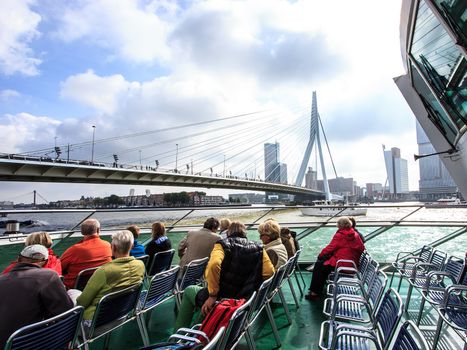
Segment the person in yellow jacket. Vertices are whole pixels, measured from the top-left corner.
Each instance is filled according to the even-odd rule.
[[[274,267],[262,245],[247,239],[245,226],[239,222],[232,222],[228,230],[227,238],[220,240],[214,245],[205,273],[207,288],[196,286],[190,286],[185,289],[180,309],[175,324],[175,329],[190,326],[196,306],[200,306],[202,314],[206,315],[214,305],[217,300],[223,298],[233,298],[237,299],[248,298],[257,290],[263,281],[274,274]]]

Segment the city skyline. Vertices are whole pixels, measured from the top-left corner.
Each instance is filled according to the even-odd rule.
[[[317,91],[319,110],[340,176],[354,178],[362,186],[368,182],[384,182],[384,160],[379,145],[397,140],[397,146],[408,155],[417,152],[414,117],[391,78],[404,73],[399,51],[399,31],[400,1],[373,2],[369,0],[339,3],[340,12],[332,4],[306,1],[195,2],[122,1],[117,4],[105,1],[83,1],[72,5],[66,2],[17,0],[0,2],[0,11],[11,14],[0,19],[4,40],[0,54],[0,130],[5,137],[0,151],[8,153],[22,152],[79,142],[90,142],[91,138],[100,139],[266,109],[283,110],[282,119],[298,113],[293,109],[300,105],[299,117],[308,118],[312,91]],[[89,193],[98,196],[127,192],[128,187],[120,186],[13,183],[0,183],[3,199],[9,199],[36,189],[51,196],[50,200]],[[417,189],[418,165],[408,156],[411,189]],[[294,174],[292,161],[283,159],[287,164],[290,183]],[[291,157],[302,155],[303,148],[290,149]],[[278,117],[272,117],[268,125],[279,125]],[[135,151],[133,161],[137,163],[142,154]],[[116,145],[115,154],[129,145]],[[97,146],[96,152],[102,152],[102,146]],[[386,13],[382,18],[374,13]]]

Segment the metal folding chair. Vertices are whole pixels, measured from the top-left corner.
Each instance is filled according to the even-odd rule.
[[[77,276],[75,281],[74,288],[78,290],[83,291],[87,283],[93,274],[98,268],[99,267],[95,267],[86,269],[80,271]]]
[[[429,350],[429,347],[425,339],[421,333],[418,327],[411,321],[406,321],[400,328],[395,338],[395,340],[392,346],[392,350]],[[411,331],[408,331],[410,327]]]
[[[72,349],[78,335],[84,309],[80,305],[63,313],[43,321],[22,327],[13,333],[9,338],[4,349],[7,350],[37,350],[60,349]]]
[[[186,287],[193,285],[199,284],[203,281],[204,272],[208,262],[209,258],[208,257],[200,259],[194,260],[187,264],[184,268],[183,274],[181,279],[177,282],[175,292],[176,290],[176,298],[177,308],[180,307],[182,294]]]
[[[170,269],[159,273],[151,277],[149,282],[149,286],[147,290],[141,292],[138,303],[136,313],[137,322],[144,345],[148,346],[150,342],[146,324],[145,314],[152,311],[157,306],[175,296],[175,287],[179,270],[179,266],[175,266]]]
[[[148,276],[152,276],[156,274],[167,270],[170,269],[173,258],[175,251],[174,249],[172,249],[165,251],[156,253],[150,260],[150,266],[148,270],[147,269],[147,274]]]

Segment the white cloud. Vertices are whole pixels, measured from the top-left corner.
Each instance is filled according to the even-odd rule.
[[[174,12],[173,5],[153,5],[149,4],[145,7],[140,2],[129,0],[116,1],[110,0],[95,1],[91,0],[85,0],[67,8],[59,20],[62,23],[56,35],[64,41],[86,40],[96,45],[106,48],[127,60],[142,63],[157,60],[166,61],[171,57],[165,42],[166,33],[169,29],[167,23],[160,17],[155,12],[165,9],[170,13]]]
[[[120,97],[126,97],[126,93],[133,87],[140,84],[127,82],[121,75],[114,75],[105,77],[101,77],[95,74],[92,70],[88,70],[87,72],[68,77],[62,84],[60,94],[61,97],[76,101],[81,104],[96,109],[97,111],[110,114],[115,112],[119,108]]]
[[[49,147],[53,146],[53,140],[56,133],[56,129],[60,124],[60,122],[51,118],[43,116],[37,116],[27,113],[20,113],[13,115],[8,113],[0,118],[0,133],[2,136],[2,152],[7,153],[14,153],[24,151],[28,151],[44,147],[45,143],[49,143]]]
[[[0,71],[5,75],[12,75],[18,73],[29,76],[37,75],[39,73],[38,68],[42,61],[34,55],[33,51],[29,45],[33,39],[40,36],[37,27],[42,17],[37,13],[30,10],[29,6],[35,2],[32,0],[2,0],[0,4]]]
[[[19,97],[20,97],[20,93],[18,91],[10,89],[6,89],[4,90],[0,90],[0,100],[6,101],[7,100],[13,99]]]

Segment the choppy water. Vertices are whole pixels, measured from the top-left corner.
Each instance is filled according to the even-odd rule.
[[[458,229],[454,227],[395,227],[366,243],[366,247],[378,261],[392,261],[398,251],[411,251],[423,245],[432,242]],[[211,216],[220,217],[227,217],[247,223],[260,222],[267,218],[273,217],[283,225],[293,227],[293,223],[303,223],[321,221],[326,219],[302,215],[299,209],[280,207],[271,212],[257,208],[231,209],[214,210],[210,209],[196,210],[177,224],[189,226],[203,223],[206,218]],[[137,224],[143,227],[143,232],[147,233],[153,221],[162,221],[168,225],[172,224],[187,214],[190,210],[172,210],[170,211],[132,211],[102,212],[96,213],[92,216],[100,221],[103,229],[111,231],[133,224]],[[60,214],[54,213],[10,214],[2,220],[16,220],[20,221],[33,220],[37,225],[25,227],[21,227],[21,231],[27,233],[40,230],[52,231],[63,230],[69,230],[76,226],[90,214],[86,212],[65,212]],[[431,222],[440,221],[445,222],[460,221],[467,225],[467,208],[448,207],[444,209],[424,208],[409,216],[406,220],[421,222]],[[314,232],[308,237],[300,241],[303,248],[302,260],[313,260],[319,252],[329,241],[335,231],[335,228],[327,227]],[[390,221],[399,220],[417,209],[413,207],[407,207],[405,203],[398,207],[390,208],[383,208],[369,207],[366,217],[357,217],[360,223],[370,223],[376,221]],[[467,233],[444,244],[438,248],[445,251],[450,255],[463,256],[467,248]],[[174,232],[169,234],[174,242],[178,242],[183,233]],[[372,232],[376,227],[361,227],[360,231],[364,234]],[[253,239],[258,240],[257,234],[253,231],[248,234]]]

